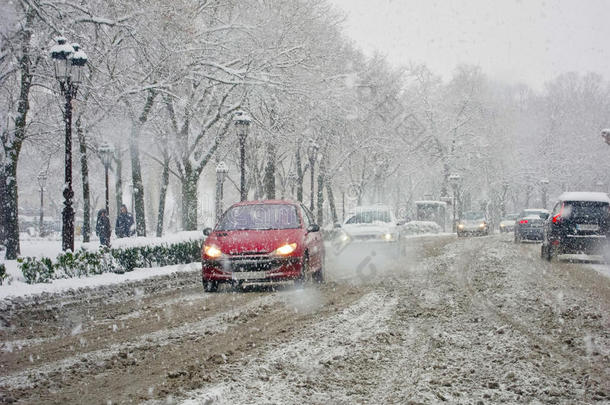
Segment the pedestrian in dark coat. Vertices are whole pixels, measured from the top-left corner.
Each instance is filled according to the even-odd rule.
[[[127,211],[127,207],[125,205],[121,205],[120,213],[117,217],[115,229],[116,236],[120,238],[127,237],[131,235],[131,228],[134,223],[133,215]]]
[[[111,225],[105,209],[98,210],[98,213],[96,227],[96,233],[100,240],[100,244],[104,246],[110,247]]]

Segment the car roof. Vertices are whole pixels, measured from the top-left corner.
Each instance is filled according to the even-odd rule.
[[[610,198],[607,193],[599,192],[565,192],[559,196],[559,201],[576,201],[599,202],[603,202],[610,203]]]
[[[296,205],[298,204],[294,201],[288,200],[253,200],[249,201],[244,201],[238,202],[232,205],[232,206],[236,206],[259,205]]]
[[[362,206],[358,206],[354,208],[349,212],[354,213],[365,211],[375,211],[379,210],[388,211],[392,211],[392,209],[390,206],[381,204],[375,204],[377,205]]]

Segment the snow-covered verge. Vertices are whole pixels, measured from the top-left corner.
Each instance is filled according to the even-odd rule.
[[[56,279],[48,283],[29,284],[22,281],[23,277],[20,270],[17,267],[16,261],[7,261],[7,272],[13,276],[13,280],[11,284],[7,284],[0,286],[0,299],[12,297],[18,297],[29,296],[46,293],[61,293],[72,290],[83,288],[92,288],[141,280],[170,274],[180,272],[190,272],[200,269],[200,263],[196,263],[150,268],[137,269],[123,274],[108,273],[79,278]]]
[[[113,244],[111,254],[99,251],[100,247],[97,243],[75,243],[76,250],[73,257],[78,261],[88,261],[81,263],[76,263],[88,271],[78,271],[74,274],[69,270],[65,275],[61,272],[56,273],[52,269],[48,271],[44,270],[45,266],[40,267],[39,259],[46,258],[54,258],[54,262],[61,261],[64,255],[61,249],[61,241],[42,239],[29,239],[21,242],[22,255],[20,260],[26,260],[21,264],[16,261],[1,260],[0,263],[6,267],[6,278],[3,284],[9,286],[16,282],[47,282],[47,278],[56,279],[77,276],[83,277],[87,274],[96,274],[114,271],[120,272],[129,271],[135,267],[149,267],[156,264],[160,266],[184,263],[189,262],[182,257],[187,244],[204,240],[204,236],[199,231],[189,231],[169,235],[160,238],[154,237],[141,237],[117,239]],[[39,268],[50,274],[44,277],[31,279],[33,268]],[[30,279],[23,276],[27,265]],[[95,253],[96,257],[91,256]],[[166,248],[171,250],[162,250]]]
[[[401,229],[406,235],[410,235],[433,234],[437,234],[442,232],[441,227],[437,223],[429,221],[411,221],[402,225]]]

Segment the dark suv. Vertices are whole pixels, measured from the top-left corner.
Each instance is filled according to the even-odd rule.
[[[566,192],[560,196],[544,226],[543,244],[541,250],[541,257],[550,261],[554,257],[561,254],[593,254],[604,255],[607,261],[610,251],[610,199],[607,194],[596,192]]]

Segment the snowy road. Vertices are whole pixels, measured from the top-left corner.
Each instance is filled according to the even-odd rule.
[[[1,301],[0,403],[142,403],[158,404],[175,403],[416,403],[500,403],[606,403],[610,398],[610,280],[584,264],[541,262],[538,244],[514,245],[510,235],[463,239],[450,236],[409,238],[408,260],[391,268],[370,268],[350,274],[327,269],[337,281],[298,290],[290,286],[277,289],[253,288],[237,293],[202,294],[199,273],[185,273],[65,295]]]

